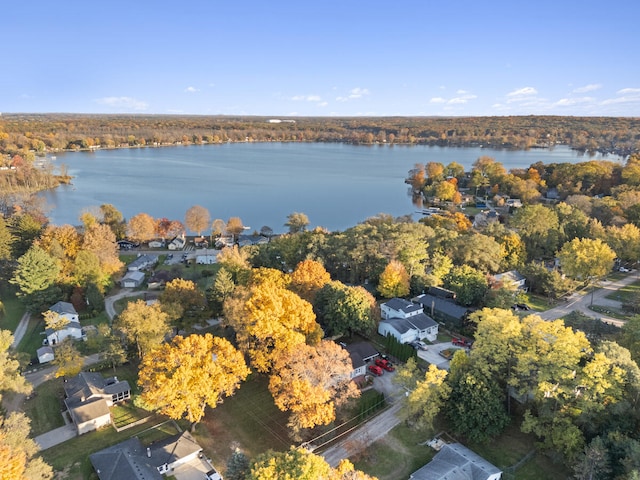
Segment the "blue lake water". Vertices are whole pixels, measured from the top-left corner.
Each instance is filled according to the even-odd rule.
[[[226,222],[230,217],[239,217],[252,231],[268,225],[276,232],[284,232],[288,214],[303,211],[310,219],[310,228],[321,226],[331,230],[343,230],[380,213],[398,216],[416,213],[404,180],[416,163],[440,162],[446,164],[456,161],[469,170],[476,159],[484,155],[493,157],[508,169],[529,167],[534,162],[553,163],[586,161],[593,158],[622,161],[618,156],[586,156],[561,145],[551,150],[535,149],[524,151],[418,146],[356,146],[343,144],[297,143],[243,143],[234,144],[100,150],[93,152],[73,152],[57,154],[56,165],[64,164],[74,178],[72,184],[42,194],[52,208],[49,215],[53,224],[78,224],[79,215],[85,210],[107,203],[113,204],[127,218],[142,212],[157,218],[162,217],[184,221],[185,212],[194,204],[208,208],[212,219],[219,218]]]

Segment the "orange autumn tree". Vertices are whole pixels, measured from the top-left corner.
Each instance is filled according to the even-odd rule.
[[[320,262],[313,260],[304,260],[297,265],[296,269],[292,272],[291,277],[290,289],[306,300],[312,303],[317,292],[327,283],[332,280],[330,275],[325,268]]]
[[[276,406],[281,410],[290,412],[289,426],[295,434],[301,429],[314,427],[318,425],[327,425],[335,419],[337,407],[344,405],[349,399],[358,397],[360,393],[350,376],[353,368],[349,353],[333,341],[323,340],[317,346],[301,345],[278,358],[274,367],[274,372],[270,378],[269,389],[273,396]]]

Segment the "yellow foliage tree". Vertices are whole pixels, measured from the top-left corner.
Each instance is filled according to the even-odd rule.
[[[386,267],[379,279],[378,291],[384,298],[403,297],[409,294],[410,286],[409,276],[403,264],[397,261],[391,261]]]
[[[302,298],[312,303],[317,292],[327,283],[332,280],[330,275],[325,268],[320,262],[313,260],[304,260],[297,265],[296,269],[292,272],[290,288]]]
[[[296,347],[305,343],[308,337],[319,329],[312,306],[294,293],[283,288],[275,288],[267,283],[253,286],[249,289],[239,287],[231,298],[226,300],[224,306],[225,320],[236,332],[238,344],[243,351],[249,355],[253,368],[262,373],[270,371],[276,359]]]
[[[317,346],[301,345],[278,358],[274,367],[274,372],[270,379],[269,387],[276,405],[280,410],[291,412],[289,425],[295,433],[304,428],[312,428],[318,425],[326,425],[335,419],[335,409],[351,399],[359,396],[359,391],[349,377],[353,368],[351,360],[347,351],[332,341],[325,340],[320,342]]]
[[[138,352],[140,358],[149,351],[162,342],[166,334],[169,332],[168,317],[166,313],[162,311],[160,304],[147,305],[142,299],[128,304],[126,308],[118,317],[114,325],[115,329],[123,333],[129,341],[136,344]]]
[[[226,397],[231,396],[250,373],[245,363],[243,355],[225,339],[207,334],[203,335],[191,335],[185,338],[177,335],[170,344],[164,344],[145,355],[141,364],[138,382],[142,390],[141,397],[144,404],[174,419],[185,418],[194,425],[203,418],[206,406],[214,408]]]
[[[140,213],[130,218],[127,224],[127,236],[132,240],[138,242],[147,242],[154,239],[156,234],[156,222],[153,217],[146,213]]]

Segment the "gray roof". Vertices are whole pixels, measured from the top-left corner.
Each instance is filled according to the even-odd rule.
[[[63,327],[57,330],[55,330],[51,328],[46,328],[45,332],[47,336],[48,336],[57,331],[59,331],[67,329],[76,329],[81,331],[82,329],[81,325],[79,322],[75,321],[70,321]]]
[[[129,271],[123,276],[122,281],[130,279],[135,281],[139,281],[144,279],[145,275],[145,273],[141,271]]]
[[[371,344],[367,342],[355,342],[357,343],[350,344],[344,347],[348,352],[351,358],[353,367],[354,370],[365,365],[365,361],[369,360],[379,355],[378,350]]]
[[[384,303],[387,307],[396,311],[402,312],[406,314],[418,311],[422,309],[422,306],[409,301],[404,299],[397,298],[393,298]]]
[[[383,319],[380,323],[385,323],[391,325],[398,333],[403,334],[414,328],[406,319],[398,318],[391,318],[387,319]]]
[[[458,319],[462,319],[469,311],[469,309],[457,304],[450,300],[432,295],[428,294],[423,294],[414,298],[413,300],[423,305],[426,312],[431,313],[432,303],[434,308],[434,313],[441,313],[450,317]]]
[[[106,401],[104,398],[95,398],[81,403],[67,405],[74,422],[76,425],[80,425],[86,422],[105,416],[110,415],[110,411]]]
[[[92,454],[89,457],[92,464],[97,473],[100,480],[162,480],[163,476],[158,471],[151,461],[152,459],[147,457],[145,448],[137,437],[133,437],[125,441]]]
[[[90,455],[90,460],[99,476],[100,480],[161,480],[163,477],[156,468],[162,465],[171,463],[203,450],[189,432],[182,432],[166,439],[149,445],[149,457],[146,449],[137,437],[133,437],[123,442]]]
[[[129,264],[127,266],[128,269],[132,269],[144,267],[150,264],[155,264],[158,259],[158,255],[151,255],[145,254],[141,255]]]
[[[411,474],[410,479],[415,480],[484,480],[495,474],[502,473],[499,469],[471,450],[458,443],[444,445],[440,451],[435,455],[432,461],[415,472]]]
[[[516,270],[512,270],[503,273],[494,275],[494,279],[501,281],[510,281],[518,283],[527,279]]]
[[[114,377],[106,379],[99,373],[87,372],[82,372],[64,383],[64,388],[67,399],[67,404],[71,406],[78,405],[94,396],[111,395],[118,393],[129,391],[130,387],[127,381],[119,381]]]
[[[55,304],[48,309],[61,315],[65,314],[69,314],[76,315],[78,314],[72,303],[60,301]]]
[[[42,347],[37,349],[37,356],[40,357],[46,354],[50,354],[53,355],[54,353],[53,348],[49,346],[44,346]]]
[[[412,324],[416,328],[420,330],[424,330],[432,327],[437,326],[437,322],[429,316],[424,313],[420,313],[420,314],[409,317],[404,320]]]

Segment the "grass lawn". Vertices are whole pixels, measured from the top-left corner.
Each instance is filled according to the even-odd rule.
[[[64,425],[64,421],[62,416],[62,412],[65,408],[63,403],[64,395],[62,379],[58,378],[46,382],[38,387],[31,398],[26,400],[23,406],[25,414],[31,419],[31,433],[33,437]]]
[[[425,434],[409,429],[405,424],[401,424],[396,427],[384,438],[365,449],[357,456],[351,459],[357,469],[374,476],[381,480],[396,480],[407,479],[411,473],[430,461],[436,452],[429,447],[418,445],[427,440]]]
[[[13,295],[3,295],[0,301],[4,306],[4,316],[0,316],[1,320],[0,324],[2,329],[12,331],[10,332],[15,332],[17,326],[26,310],[24,305]]]
[[[268,377],[252,374],[246,382],[242,383],[240,388],[234,396],[212,410],[208,408],[205,418],[197,427],[195,434],[202,447],[211,457],[215,465],[221,467],[225,466],[235,447],[241,448],[248,457],[253,457],[270,449],[281,451],[287,450],[293,443],[288,436],[287,422],[288,414],[279,410],[275,405],[268,389]]]
[[[28,353],[31,358],[35,358],[37,349],[41,347],[43,339],[45,338],[44,333],[44,321],[41,315],[37,314],[32,314],[29,321],[27,328],[23,337],[18,346],[18,351]]]
[[[640,297],[640,281],[637,281],[618,290],[614,291],[605,298],[621,301],[623,303],[628,303],[631,299]]]

